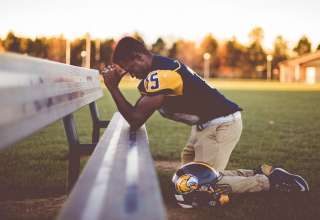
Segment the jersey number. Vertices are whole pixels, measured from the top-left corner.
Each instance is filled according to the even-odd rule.
[[[160,85],[159,84],[159,80],[157,74],[157,72],[156,72],[150,75],[150,82],[151,82],[154,84],[149,88],[154,89],[158,89]]]

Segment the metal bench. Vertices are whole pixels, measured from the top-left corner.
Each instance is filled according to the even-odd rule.
[[[98,71],[10,53],[0,53],[0,60],[0,149],[11,145],[21,140],[42,128],[62,118],[69,145],[68,187],[71,192],[57,219],[69,220],[78,219],[165,219],[165,212],[154,167],[149,149],[147,134],[144,126],[136,131],[131,131],[129,126],[120,113],[115,113],[110,123],[99,119],[99,113],[95,101],[104,96],[100,84]],[[88,144],[80,143],[72,113],[89,104],[93,127],[92,143]],[[87,154],[91,155],[77,182],[80,170],[80,157]],[[103,135],[99,140],[100,129],[107,127]]]

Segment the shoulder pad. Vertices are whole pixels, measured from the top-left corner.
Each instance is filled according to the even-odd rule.
[[[171,70],[158,70],[156,71],[150,72],[147,77],[144,81],[144,87],[147,94],[152,95],[162,94],[171,95],[180,95],[182,92],[183,81],[179,73],[176,72]]]

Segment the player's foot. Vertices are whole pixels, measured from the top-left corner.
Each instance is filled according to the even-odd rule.
[[[307,181],[300,176],[298,175],[292,174],[285,170],[281,168],[274,168],[268,176],[268,177],[270,181],[270,191],[291,192],[309,191],[309,187]]]

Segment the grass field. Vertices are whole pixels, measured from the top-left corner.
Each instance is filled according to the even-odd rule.
[[[168,209],[170,219],[305,219],[320,219],[320,109],[320,85],[310,86],[299,84],[281,84],[276,82],[222,81],[212,81],[213,85],[220,89],[224,95],[238,103],[244,109],[243,116],[244,128],[240,142],[232,154],[229,164],[227,169],[244,168],[252,168],[264,162],[275,164],[306,177],[310,185],[311,193],[286,194],[256,193],[233,196],[229,205],[219,209],[185,210],[179,208],[175,205],[169,185],[174,169],[158,170],[164,199]],[[39,216],[33,215],[25,211],[21,213],[14,211],[14,207],[10,207],[8,201],[35,198],[58,197],[65,194],[67,145],[62,123],[60,120],[13,147],[0,151],[0,219],[54,219],[57,208]],[[163,119],[156,112],[147,123],[151,149],[155,160],[175,161],[179,160],[180,152],[188,139],[190,127]],[[91,133],[91,126],[88,108],[84,108],[75,114],[81,142],[85,143],[90,141]],[[116,109],[108,92],[98,103],[101,114],[104,119],[109,119]],[[134,81],[122,86],[125,96],[133,102],[137,99],[139,95],[134,87]]]

